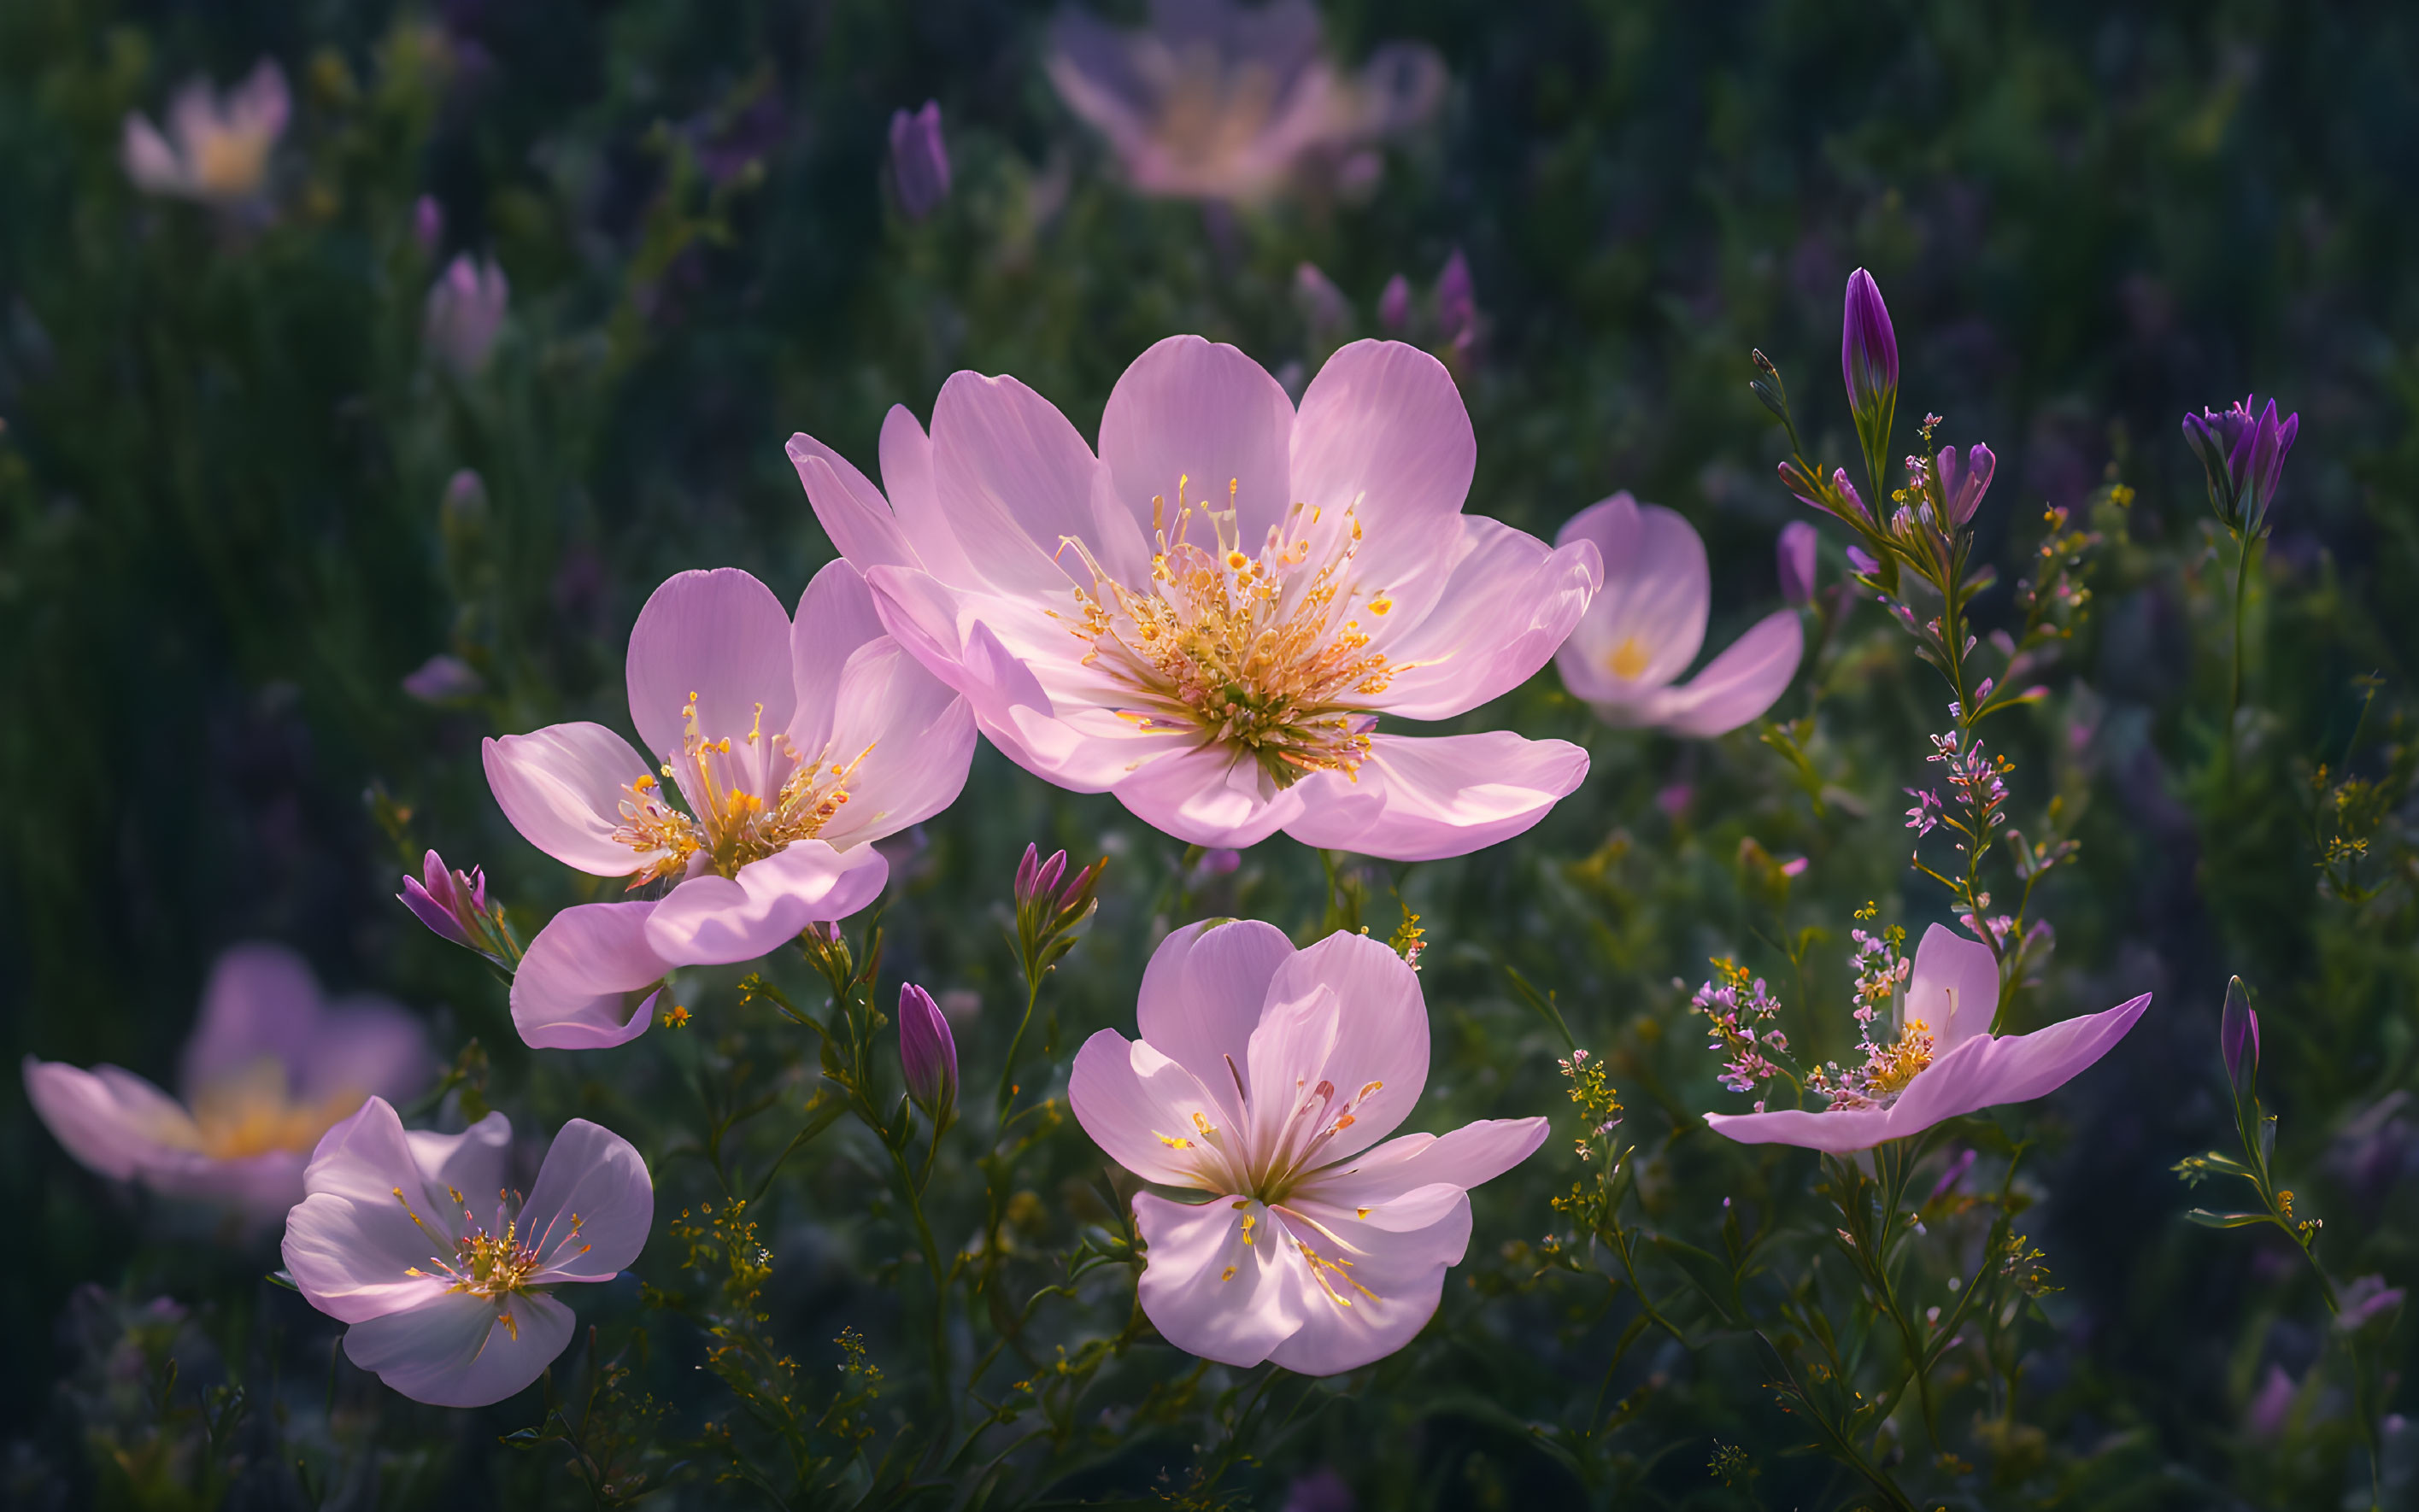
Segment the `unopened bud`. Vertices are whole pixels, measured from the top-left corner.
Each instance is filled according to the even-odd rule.
[[[2259,1047],[2258,1017],[2248,1002],[2247,990],[2239,975],[2229,981],[2221,1021],[2221,1047],[2229,1081],[2239,1097],[2256,1088]]]
[[[1853,410],[1861,418],[1884,413],[1893,403],[1899,381],[1899,354],[1888,312],[1871,272],[1859,267],[1848,279],[1844,299],[1841,356],[1842,377]]]
[[[485,929],[481,918],[485,909],[484,872],[479,868],[466,874],[448,869],[439,853],[430,848],[425,854],[422,878],[405,877],[398,899],[435,934],[456,944],[484,952]]]
[[[932,998],[923,987],[909,983],[901,986],[897,1013],[902,1073],[911,1098],[936,1116],[954,1105],[958,1085],[958,1065],[953,1038],[946,1018]]]

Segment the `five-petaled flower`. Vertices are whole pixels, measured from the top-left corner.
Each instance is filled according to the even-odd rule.
[[[1602,555],[1605,584],[1555,657],[1565,688],[1611,724],[1658,727],[1678,735],[1702,738],[1723,734],[1764,713],[1787,690],[1803,652],[1803,628],[1795,609],[1780,609],[1761,619],[1685,685],[1673,686],[1702,649],[1710,610],[1710,573],[1703,542],[1684,517],[1668,508],[1639,504],[1626,490],[1582,511],[1564,526],[1559,543],[1592,542]]]
[[[1140,1193],[1132,1208],[1149,1254],[1137,1288],[1141,1307],[1170,1343],[1203,1357],[1247,1368],[1265,1360],[1311,1376],[1349,1370],[1401,1349],[1436,1311],[1446,1269],[1463,1258],[1471,1229],[1467,1189],[1505,1172],[1540,1146],[1548,1120],[1480,1121],[1441,1138],[1418,1133],[1378,1143],[1411,1111],[1426,1080],[1430,1046],[1426,1013],[1416,976],[1389,947],[1365,937],[1339,933],[1297,953],[1279,930],[1262,922],[1211,922],[1177,931],[1155,952],[1139,990],[1137,1043],[1104,1029],[1081,1046],[1069,1085],[1070,1104],[1087,1133],[1113,1159],[1145,1181],[1210,1197],[1196,1203]]]
[[[663,895],[572,907],[556,915],[530,944],[510,992],[515,1021],[528,1044],[547,1048],[624,1044],[645,1031],[658,982],[674,966],[737,963],[763,955],[810,924],[845,918],[876,899],[889,873],[873,842],[936,814],[956,798],[967,776],[975,733],[963,702],[885,636],[863,582],[845,561],[819,572],[791,619],[768,588],[738,569],[682,573],[664,583],[642,608],[631,634],[625,675],[631,715],[655,766],[605,725],[576,722],[485,742],[485,771],[500,806],[527,839],[562,863],[600,876],[630,876],[633,892],[669,882]]]
[[[291,103],[285,75],[273,60],[262,59],[244,82],[221,97],[206,80],[195,79],[179,90],[169,107],[167,137],[139,113],[130,113],[123,125],[121,160],[135,187],[150,193],[186,198],[223,206],[251,201],[265,188],[270,153],[286,127]]]
[[[1990,948],[1934,924],[1920,941],[1889,1038],[1865,1041],[1866,1062],[1827,1081],[1832,1100],[1825,1110],[1781,1109],[1740,1115],[1706,1114],[1714,1130],[1742,1143],[1784,1143],[1841,1154],[1919,1134],[1937,1123],[1995,1105],[2026,1101],[2046,1095],[2100,1060],[2128,1032],[2151,1000],[2147,993],[2101,1013],[2072,1018],[2027,1034],[1996,1036],[1990,1031],[1999,996],[1998,965]]]
[[[326,1004],[309,965],[283,946],[257,943],[234,946],[220,956],[208,981],[199,1023],[183,1051],[181,1104],[149,1081],[111,1064],[82,1068],[27,1058],[23,1066],[28,1099],[45,1124],[78,1161],[106,1177],[135,1181],[162,1195],[226,1204],[256,1221],[274,1220],[301,1197],[307,1154],[323,1132],[374,1095],[410,1097],[424,1086],[434,1067],[421,1028],[412,1016],[384,998],[355,997]]]
[[[654,1193],[646,1165],[627,1140],[594,1123],[573,1119],[559,1133],[525,1201],[507,1187],[512,1130],[501,1113],[492,1113],[458,1135],[405,1130],[391,1104],[375,1097],[322,1138],[303,1177],[308,1195],[290,1213],[282,1251],[289,1276],[315,1308],[349,1325],[343,1345],[352,1362],[415,1401],[470,1408],[501,1400],[530,1384],[568,1344],[576,1321],[570,1308],[549,1293],[559,1284],[608,1281],[636,1260],[652,1227]]]
[[[1586,756],[1576,745],[1497,731],[1417,740],[1378,730],[1379,716],[1448,719],[1512,690],[1542,665],[1578,620],[1600,575],[1595,546],[1583,541],[1554,549],[1495,520],[1461,514],[1476,449],[1466,409],[1442,365],[1414,347],[1364,340],[1339,349],[1309,385],[1298,412],[1275,379],[1237,349],[1181,335],[1158,343],[1129,367],[1106,403],[1097,456],[1057,409],[1015,379],[958,373],[938,396],[930,439],[902,407],[893,409],[881,441],[887,498],[837,453],[803,434],[788,449],[821,521],[872,586],[885,627],[925,665],[965,695],[984,734],[1026,769],[1073,791],[1111,791],[1147,822],[1195,845],[1240,848],[1282,829],[1304,843],[1405,861],[1465,854],[1527,830],[1585,777]]]

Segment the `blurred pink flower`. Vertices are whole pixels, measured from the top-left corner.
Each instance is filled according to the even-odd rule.
[[[1756,623],[1684,686],[1672,686],[1703,647],[1709,614],[1710,574],[1703,540],[1680,514],[1656,505],[1640,505],[1624,491],[1574,515],[1558,535],[1558,543],[1593,542],[1603,556],[1606,583],[1555,657],[1565,688],[1611,724],[1658,727],[1681,736],[1703,738],[1722,734],[1760,716],[1787,690],[1803,650],[1803,630],[1795,609],[1779,610]]]
[[[1898,1007],[1894,1047],[1913,1046],[1893,1062],[1906,1079],[1850,1107],[1836,1103],[1826,1110],[1785,1109],[1742,1115],[1707,1114],[1714,1130],[1742,1143],[1783,1143],[1841,1154],[1916,1135],[1937,1123],[1995,1105],[2027,1101],[2045,1095],[2092,1065],[2123,1038],[2151,1001],[2147,993],[2107,1011],[2067,1020],[2026,1035],[1994,1036],[1990,1031],[1998,1002],[1998,966],[1989,948],[1935,924],[1926,932],[1914,959],[1911,978]]]
[[[680,573],[657,588],[633,626],[626,664],[628,707],[652,762],[603,725],[574,723],[485,741],[485,769],[500,807],[528,840],[561,862],[598,876],[632,876],[632,890],[663,880],[675,884],[658,899],[579,905],[561,911],[532,941],[510,991],[515,1021],[529,1045],[548,1048],[619,1045],[645,1031],[655,986],[673,966],[744,962],[766,954],[810,924],[842,919],[874,901],[887,879],[887,863],[871,843],[935,815],[956,798],[967,776],[975,735],[963,700],[919,668],[883,631],[864,582],[845,561],[825,566],[804,593],[793,623],[766,586],[738,569]],[[673,806],[665,777],[677,786],[687,811]]]
[[[501,328],[510,298],[503,271],[492,258],[475,262],[468,253],[457,254],[427,294],[423,339],[430,351],[457,376],[468,377],[484,369]]]
[[[892,115],[888,130],[894,184],[902,212],[911,220],[923,221],[948,198],[951,183],[951,171],[937,102],[930,99],[917,111],[897,110]]]
[[[166,137],[141,113],[130,113],[123,125],[121,160],[131,181],[145,192],[186,198],[219,206],[230,206],[256,198],[266,187],[269,156],[286,126],[291,105],[285,79],[275,61],[263,58],[243,83],[221,97],[206,80],[195,79],[179,90],[170,106]]]
[[[257,1221],[273,1219],[300,1199],[306,1155],[322,1133],[374,1094],[407,1098],[424,1088],[434,1067],[421,1029],[412,1016],[382,997],[352,997],[326,1005],[308,964],[283,946],[257,943],[233,946],[214,964],[199,1022],[183,1053],[181,1103],[145,1078],[106,1063],[88,1070],[27,1057],[23,1066],[28,1098],[43,1123],[78,1161],[105,1177],[138,1182],[162,1195],[225,1203]]]
[[[1424,121],[1441,101],[1448,77],[1442,59],[1423,44],[1393,43],[1380,47],[1356,76],[1341,76],[1323,54],[1320,18],[1309,0],[1281,0],[1256,8],[1224,0],[1153,0],[1149,25],[1133,31],[1113,26],[1076,8],[1063,10],[1053,24],[1047,70],[1067,106],[1105,136],[1135,187],[1149,194],[1245,203],[1267,200],[1292,187],[1304,168],[1322,161],[1352,181],[1370,177],[1367,147]]]
[[[1536,1150],[1548,1131],[1546,1118],[1477,1122],[1441,1138],[1414,1133],[1378,1145],[1414,1107],[1429,1071],[1429,1027],[1416,975],[1389,947],[1364,937],[1337,933],[1299,953],[1273,925],[1243,921],[1194,924],[1168,937],[1148,964],[1137,1001],[1139,1043],[1104,1029],[1080,1047],[1069,1086],[1070,1104],[1088,1135],[1112,1158],[1145,1182],[1210,1194],[1197,1205],[1141,1193],[1132,1211],[1149,1251],[1137,1299],[1156,1328],[1177,1348],[1240,1368],[1269,1360],[1302,1375],[1349,1370],[1402,1349],[1437,1309],[1445,1270],[1464,1257],[1471,1229],[1467,1189],[1505,1172]]]
[[[308,1195],[290,1212],[283,1250],[287,1272],[313,1307],[349,1325],[343,1345],[352,1362],[415,1401],[471,1408],[502,1400],[532,1383],[570,1341],[576,1321],[571,1309],[549,1293],[560,1284],[608,1281],[637,1259],[652,1227],[654,1198],[650,1173],[633,1146],[610,1131],[580,1119],[565,1123],[550,1148],[526,1202],[504,1189],[512,1129],[501,1113],[492,1113],[457,1136],[406,1130],[389,1103],[375,1097],[321,1140],[303,1177]]]
[[[1442,365],[1413,347],[1364,340],[1340,348],[1308,387],[1298,413],[1276,380],[1237,349],[1181,335],[1158,343],[1129,367],[1108,400],[1097,456],[1056,408],[1013,378],[956,374],[939,394],[930,439],[903,408],[894,408],[882,437],[886,496],[837,453],[803,434],[788,449],[824,527],[871,583],[884,625],[925,665],[965,695],[984,734],[1027,770],[1072,791],[1111,791],[1146,821],[1187,842],[1234,849],[1283,829],[1306,844],[1407,861],[1468,853],[1527,830],[1585,777],[1586,756],[1577,746],[1497,731],[1421,739],[1377,731],[1379,715],[1431,721],[1463,714],[1524,682],[1577,623],[1599,575],[1594,545],[1552,548],[1495,520],[1461,514],[1476,455],[1467,411]]]

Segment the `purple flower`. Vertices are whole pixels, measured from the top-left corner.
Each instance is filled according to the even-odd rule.
[[[439,853],[430,848],[424,856],[423,878],[405,877],[398,899],[435,934],[453,942],[475,950],[484,950],[485,901],[483,868],[466,873],[449,870]]]
[[[414,239],[424,255],[434,256],[441,242],[444,226],[444,215],[440,203],[432,195],[424,193],[416,201],[413,209],[412,229]]]
[[[1381,325],[1389,334],[1399,334],[1408,324],[1410,312],[1410,286],[1406,277],[1398,272],[1391,277],[1382,289],[1379,303],[1379,315]]]
[[[2405,1297],[2404,1289],[2388,1287],[2381,1275],[2370,1275],[2359,1277],[2347,1284],[2341,1293],[2336,1326],[2341,1332],[2353,1333],[2398,1308]]]
[[[435,705],[442,705],[473,698],[485,691],[485,681],[475,670],[460,658],[447,653],[437,653],[401,680],[402,689],[416,701]]]
[[[2221,1048],[2230,1084],[2239,1095],[2255,1087],[2259,1055],[2258,1017],[2248,1002],[2246,990],[2240,977],[2231,978],[2221,1016]]]
[[[1899,381],[1899,356],[1889,314],[1875,282],[1867,269],[1859,268],[1850,276],[1845,290],[1841,354],[1842,378],[1854,411],[1860,417],[1883,413],[1893,401]]]
[[[502,326],[509,296],[506,278],[493,258],[480,262],[464,253],[457,255],[426,296],[424,343],[455,375],[468,378],[485,367]]]
[[[1785,602],[1798,606],[1810,603],[1815,584],[1818,533],[1814,527],[1805,521],[1794,521],[1783,527],[1777,542],[1777,558],[1780,593]]]
[[[1870,577],[1880,571],[1880,562],[1857,546],[1851,545],[1845,548],[1845,555],[1852,569],[1859,574]]]
[[[1063,874],[1067,857],[1062,848],[1044,861],[1039,860],[1038,846],[1030,843],[1019,865],[1015,885],[1015,895],[1020,908],[1055,891]]]
[[[2256,395],[2248,395],[2223,413],[2207,410],[2182,418],[2182,432],[2203,465],[2213,508],[2229,528],[2257,535],[2279,487],[2284,461],[2298,434],[2298,413],[2279,421],[2274,401],[2255,416]]]
[[[1969,449],[1962,466],[1955,447],[1943,447],[1934,462],[1934,476],[1951,525],[1962,525],[1971,520],[1991,483],[1996,461],[1987,445],[1977,444]]]
[[[912,114],[904,109],[895,111],[889,125],[892,170],[902,211],[912,220],[920,221],[932,212],[948,195],[952,177],[936,101],[929,99],[920,110]]]
[[[285,76],[275,61],[264,57],[243,83],[221,95],[207,80],[195,79],[180,89],[170,107],[167,136],[139,113],[130,113],[123,124],[120,160],[135,187],[151,194],[181,197],[225,207],[255,200],[267,188],[270,155],[289,121],[290,98]]]
[[[1466,353],[1476,342],[1478,316],[1471,276],[1464,252],[1456,247],[1441,273],[1435,292],[1438,321],[1442,339],[1458,352]]]
[[[898,1010],[901,1057],[904,1079],[911,1097],[937,1118],[954,1104],[958,1086],[958,1064],[953,1037],[946,1017],[927,990],[907,983],[901,986]]]

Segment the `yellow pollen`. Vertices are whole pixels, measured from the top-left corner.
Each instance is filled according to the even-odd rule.
[[[660,767],[664,779],[678,779],[691,811],[675,808],[655,777],[642,775],[629,783],[619,809],[623,822],[612,837],[639,854],[639,864],[631,880],[632,889],[686,873],[700,856],[712,870],[726,877],[800,840],[815,837],[849,800],[847,785],[872,750],[871,745],[847,763],[827,763],[828,751],[804,759],[783,733],[763,734],[763,705],[757,705],[754,725],[735,758],[732,739],[706,740],[700,727],[695,692],[683,710],[684,733],[678,760]]]
[[[1231,1281],[1237,1273],[1237,1267],[1229,1265],[1225,1268],[1221,1277],[1223,1281]]]
[[[1193,1142],[1186,1138],[1162,1134],[1157,1136],[1163,1144],[1172,1149],[1189,1149],[1193,1147]]]
[[[1615,676],[1626,680],[1634,680],[1642,674],[1648,663],[1648,652],[1638,637],[1634,635],[1624,638],[1608,659],[1608,665]]]
[[[1877,1095],[1899,1092],[1931,1062],[1934,1046],[1933,1037],[1924,1020],[1908,1020],[1895,1042],[1876,1051],[1868,1065],[1868,1079],[1872,1092]]]
[[[1356,1216],[1362,1219],[1365,1219],[1371,1210],[1369,1207],[1364,1206],[1356,1208]]]
[[[1369,600],[1368,607],[1372,613],[1382,617],[1391,611],[1393,601],[1382,592]]]

